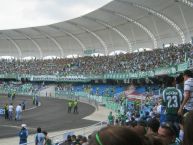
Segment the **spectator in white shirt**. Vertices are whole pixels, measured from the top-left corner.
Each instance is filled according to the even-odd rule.
[[[8,107],[9,119],[10,120],[14,119],[13,118],[13,112],[14,108],[12,104],[12,102]]]
[[[186,70],[186,72],[185,70],[183,75],[184,79],[184,99],[178,111],[179,116],[180,115],[184,115],[182,114],[190,111],[193,110],[193,75],[191,71],[190,70]]]
[[[15,120],[21,120],[21,116],[22,110],[21,104],[17,105],[15,112],[16,110],[16,116]]]

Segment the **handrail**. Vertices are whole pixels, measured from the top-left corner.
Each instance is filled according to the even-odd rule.
[[[107,125],[107,121],[101,121],[101,122],[85,127],[77,129],[73,129],[65,131],[62,133],[49,137],[52,141],[52,145],[54,145],[58,143],[61,143],[65,141],[64,136],[65,135],[67,136],[69,134],[76,134],[77,132],[81,132],[78,134],[84,135],[82,136],[87,136],[91,133],[95,131],[99,130]],[[22,144],[19,145],[32,145],[33,143],[33,145],[36,143],[33,141],[30,142]],[[84,130],[88,130],[87,132]]]

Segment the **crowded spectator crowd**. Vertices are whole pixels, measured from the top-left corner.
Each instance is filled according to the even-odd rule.
[[[0,85],[0,92],[3,93],[13,92],[22,93],[28,93],[33,89],[33,85],[29,83],[22,84],[21,82],[2,82]]]
[[[95,132],[89,137],[88,144],[91,145],[115,145],[119,144],[124,145],[193,145],[192,134],[193,116],[192,105],[192,87],[191,87],[193,79],[192,80],[193,75],[190,70],[186,70],[183,74],[184,81],[184,96],[179,89],[175,88],[175,80],[174,78],[169,81],[161,96],[157,100],[153,101],[152,98],[146,97],[144,102],[140,100],[140,104],[134,103],[132,106],[126,107],[128,109],[118,110],[115,115],[111,112],[109,113],[108,118],[108,126],[100,130]],[[81,145],[78,139],[74,141],[74,137],[70,137],[62,144],[68,144],[68,139],[70,142],[70,144],[75,144]],[[188,98],[188,102],[182,103]],[[184,110],[181,113],[181,108]],[[181,104],[186,104],[185,106]],[[189,97],[188,94],[191,94]]]
[[[109,125],[99,130],[94,131],[93,133],[87,136],[79,135],[67,135],[65,140],[53,142],[53,138],[48,136],[46,131],[41,131],[41,128],[37,128],[37,132],[35,135],[35,140],[36,144],[47,145],[193,145],[192,135],[193,131],[192,129],[193,125],[193,111],[190,111],[187,115],[181,118],[179,125],[174,123],[168,122],[164,122],[160,123],[158,116],[151,117],[146,121],[142,120],[142,118],[133,118],[133,120],[123,124],[119,123],[119,116],[117,117],[115,122],[109,122]],[[21,131],[26,131],[26,126],[22,125]],[[109,119],[110,119],[112,114],[110,112]],[[27,136],[26,138],[25,142],[27,140]],[[22,143],[24,142],[19,142]]]
[[[172,45],[169,47],[161,49],[156,49],[151,51],[137,52],[133,53],[121,54],[113,56],[96,56],[94,57],[88,56],[76,58],[66,58],[56,59],[44,60],[40,59],[26,60],[14,60],[16,59],[8,60],[0,60],[0,74],[4,74],[13,72],[19,74],[45,75],[54,75],[59,74],[63,75],[74,74],[79,74],[88,75],[92,74],[96,75],[101,74],[110,73],[127,72],[146,71],[154,69],[161,67],[166,67],[171,66],[182,63],[192,58],[192,44],[182,44],[177,46]]]
[[[66,140],[60,141],[59,145],[120,145],[118,144],[125,145],[192,145],[193,143],[192,137],[193,115],[193,110],[183,116],[180,116],[178,120],[173,121],[173,122],[163,118],[166,114],[161,109],[163,106],[160,99],[153,107],[150,111],[144,114],[140,114],[134,106],[134,111],[123,112],[123,114],[120,110],[114,115],[111,111],[108,116],[108,125],[105,127],[97,131],[95,131],[87,137],[81,135],[75,136],[77,135],[68,135]]]
[[[107,126],[91,134],[88,138],[84,136],[68,135],[66,139],[55,144],[60,145],[119,145],[117,144],[126,145],[193,145],[192,135],[193,133],[192,126],[193,128],[193,113],[192,108],[186,113],[179,112],[183,98],[187,98],[187,96],[182,97],[180,92],[176,97],[165,95],[164,93],[157,101],[152,103],[152,98],[147,95],[144,102],[140,100],[135,102],[128,107],[126,103],[129,103],[125,96],[121,97],[115,102],[119,103],[123,106],[123,110],[118,110],[115,115],[111,112],[109,113]],[[192,45],[187,44],[177,46],[171,45],[170,47],[162,49],[157,49],[152,51],[148,51],[116,55],[114,56],[81,57],[80,58],[64,59],[40,60],[36,59],[27,61],[21,60],[0,60],[0,73],[7,73],[14,72],[20,74],[46,75],[73,74],[84,74],[88,75],[93,74],[97,74],[127,72],[146,71],[162,67],[167,67],[177,65],[193,58],[192,54]],[[35,136],[35,143],[39,145],[47,144],[52,144],[52,139],[47,136],[47,132],[41,131],[41,128],[37,128],[37,132]],[[91,93],[92,87],[89,85],[82,86],[77,88],[70,85],[58,85],[55,90],[61,90],[74,92],[83,90],[85,92]],[[20,144],[27,142],[28,132],[26,129],[26,124],[23,124],[21,132],[19,134],[20,140]],[[193,74],[189,69],[187,73],[184,72],[183,77],[188,76],[189,83],[193,84]],[[179,90],[174,90],[172,81],[169,82],[172,83],[167,85],[169,92],[175,93]],[[115,88],[110,89],[108,87],[105,91],[114,94]],[[186,91],[193,95],[193,91],[190,86]],[[99,90],[97,87],[93,94],[98,94]],[[25,133],[25,139],[23,140],[23,129]],[[172,114],[168,110],[172,108],[176,110],[172,110]],[[172,115],[172,120],[171,118],[166,115]],[[17,120],[21,120],[19,116]],[[170,100],[166,97],[172,98]],[[179,100],[176,101],[177,96]],[[3,86],[7,86],[4,83]],[[173,120],[177,116],[178,118]]]

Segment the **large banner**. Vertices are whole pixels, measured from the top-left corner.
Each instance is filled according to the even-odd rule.
[[[143,78],[150,77],[154,77],[155,76],[154,71],[145,71],[141,72],[138,72],[138,78]]]
[[[81,75],[79,76],[64,76],[66,77],[62,76],[62,77],[54,75],[43,75],[39,76],[31,76],[30,82],[31,81],[48,81],[61,82],[65,81],[74,82],[85,82],[90,81],[90,79]]]
[[[30,82],[31,81],[57,81],[57,76],[51,75],[40,75],[38,76],[31,76]]]
[[[177,71],[180,72],[184,71],[188,69],[188,63],[186,62],[178,65],[177,66]]]
[[[155,70],[155,74],[156,76],[163,75],[167,75],[176,74],[176,72],[177,72],[175,67],[169,67],[167,68],[159,68]]]
[[[137,72],[135,73],[129,73],[129,78],[138,78],[138,73]]]
[[[96,52],[95,49],[88,49],[84,50],[84,56],[92,56],[90,55]]]
[[[0,78],[4,79],[5,78],[14,79],[18,76],[15,74],[7,73],[9,74],[0,74]]]

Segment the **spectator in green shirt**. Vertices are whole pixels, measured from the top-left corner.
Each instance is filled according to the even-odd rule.
[[[68,113],[71,113],[71,111],[73,104],[72,100],[69,100],[68,103]]]
[[[171,84],[167,85],[170,87],[166,87],[168,88],[164,89],[163,94],[163,103],[162,103],[166,108],[166,121],[169,122],[179,122],[178,115],[178,111],[180,107],[181,101],[182,103],[183,98],[182,94],[180,90],[175,88],[176,87],[171,87],[174,86],[174,81],[171,81]]]
[[[108,121],[109,125],[114,125],[114,117],[111,111],[108,116]]]
[[[74,113],[78,113],[78,102],[79,101],[75,100],[73,102]]]

